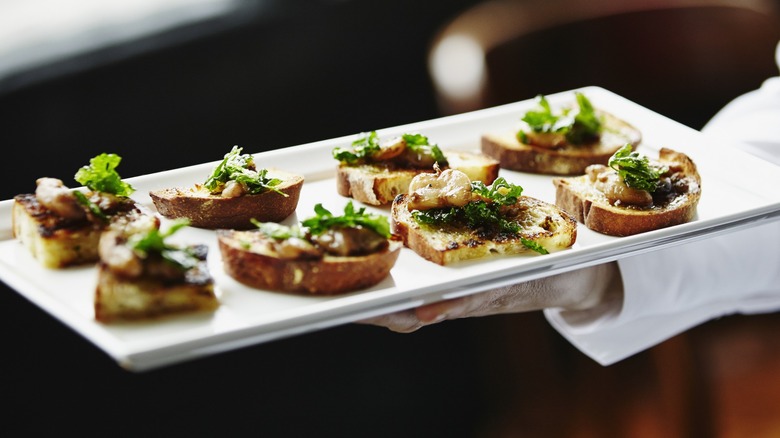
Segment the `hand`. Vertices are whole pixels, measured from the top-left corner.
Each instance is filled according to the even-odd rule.
[[[395,332],[407,333],[415,331],[424,326],[451,319],[533,311],[548,308],[561,308],[573,311],[583,311],[587,314],[595,312],[606,312],[622,305],[623,290],[617,263],[612,262],[500,288],[458,298],[425,305],[417,308],[363,320],[357,323],[384,326]]]

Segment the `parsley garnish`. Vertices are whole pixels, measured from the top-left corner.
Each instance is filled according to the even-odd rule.
[[[578,110],[564,109],[559,114],[555,114],[545,96],[541,95],[537,96],[538,104],[538,109],[526,112],[521,120],[526,123],[533,132],[540,133],[556,133],[563,134],[568,142],[575,144],[580,144],[599,136],[602,128],[601,121],[596,114],[594,107],[584,94],[577,92],[575,94]],[[517,134],[518,139],[524,143],[528,141],[526,133],[521,130]]]
[[[616,170],[619,176],[625,183],[629,187],[641,190],[645,190],[652,193],[656,190],[660,175],[666,172],[667,168],[663,166],[651,166],[647,157],[639,154],[638,152],[632,150],[631,144],[627,144],[614,153],[608,162],[608,166]]]
[[[259,229],[262,234],[277,240],[285,240],[294,237],[303,238],[304,234],[298,226],[291,227],[272,222],[260,222],[253,218],[249,220]]]
[[[102,211],[98,205],[90,200],[85,194],[77,190],[75,190],[72,192],[78,203],[88,208],[92,214],[105,221],[109,219],[107,215]]]
[[[422,211],[416,210],[412,212],[413,218],[419,223],[431,226],[440,226],[444,225],[453,226],[464,224],[470,229],[487,231],[497,234],[517,234],[522,230],[519,222],[506,219],[501,213],[501,206],[516,204],[522,193],[523,187],[510,183],[502,177],[496,179],[491,186],[487,186],[480,181],[472,181],[472,191],[487,200],[481,200],[470,202],[462,207],[452,207],[436,208]],[[532,240],[520,237],[521,243],[528,248],[542,254],[548,254],[547,250]]]
[[[224,158],[215,168],[204,184],[204,187],[212,193],[221,193],[226,183],[231,180],[241,183],[246,189],[249,194],[256,194],[268,191],[273,191],[287,197],[288,195],[276,188],[282,181],[277,178],[271,178],[267,177],[267,169],[256,170],[253,156],[249,154],[241,154],[242,148],[237,146],[233,146],[232,150],[224,156]]]
[[[501,205],[497,203],[489,203],[481,200],[471,202],[461,207],[450,207],[436,208],[425,210],[414,210],[412,213],[413,218],[419,223],[431,226],[438,226],[445,225],[454,226],[460,224],[465,224],[468,228],[486,230],[491,230],[498,234],[514,234],[520,231],[520,227],[516,222],[510,221],[501,216],[500,209]]]
[[[378,136],[375,130],[363,135],[351,143],[351,149],[339,147],[335,148],[332,152],[334,158],[342,162],[353,164],[370,158],[372,155],[380,150],[380,145]]]
[[[127,244],[138,254],[144,259],[153,253],[157,253],[165,260],[183,270],[187,270],[193,268],[201,261],[195,254],[191,248],[187,247],[183,248],[166,243],[165,239],[175,233],[180,229],[189,225],[189,221],[185,219],[181,219],[173,222],[167,231],[163,232],[155,228],[146,233],[140,233],[132,235]]]
[[[109,154],[103,153],[89,160],[90,164],[79,169],[75,175],[74,179],[88,188],[93,191],[103,192],[125,197],[129,196],[136,190],[129,184],[122,181],[120,176],[115,170],[121,161],[121,157],[115,154]]]
[[[490,186],[486,186],[480,181],[472,181],[471,184],[473,192],[481,196],[501,205],[510,205],[516,203],[518,199],[522,194],[523,190],[521,186],[507,182],[504,177],[498,177]]]
[[[597,116],[594,108],[589,100],[581,93],[577,92],[575,94],[579,109],[574,118],[574,122],[566,136],[568,141],[574,144],[580,144],[599,135],[601,131],[601,122]]]
[[[345,205],[343,216],[335,216],[321,204],[317,204],[314,208],[316,215],[303,221],[302,225],[308,228],[311,233],[315,235],[321,234],[330,228],[337,227],[353,227],[360,226],[371,229],[380,235],[387,238],[391,236],[389,223],[387,217],[378,214],[366,213],[366,207],[355,209],[351,200]]]
[[[523,190],[521,186],[509,183],[502,177],[495,180],[492,185],[486,186],[480,181],[472,181],[472,191],[486,199],[470,202],[462,207],[449,207],[429,209],[424,211],[416,210],[412,212],[414,219],[421,223],[431,225],[445,225],[466,224],[469,228],[490,229],[500,233],[514,234],[520,230],[520,226],[515,222],[505,219],[501,214],[500,210],[502,206],[516,203]]]
[[[521,243],[526,247],[536,252],[544,255],[549,253],[549,251],[540,244],[539,243],[529,239],[523,238],[521,236]]]
[[[535,132],[558,132],[564,129],[568,123],[562,125],[558,123],[560,118],[560,117],[553,114],[551,107],[545,96],[539,95],[537,97],[538,109],[529,111],[520,119],[528,124],[531,130]]]
[[[372,157],[381,150],[381,146],[379,138],[375,130],[368,133],[365,133],[351,144],[351,148],[337,147],[333,149],[332,154],[336,160],[349,164],[363,163],[372,161]],[[447,161],[445,155],[437,144],[431,144],[428,137],[421,134],[412,134],[406,133],[401,136],[408,150],[418,155],[418,157],[429,156],[436,162],[442,165],[446,165]]]
[[[435,162],[443,165],[447,163],[446,157],[441,150],[436,144],[431,144],[427,136],[419,134],[403,134],[402,138],[404,139],[408,149],[419,155],[431,156]]]

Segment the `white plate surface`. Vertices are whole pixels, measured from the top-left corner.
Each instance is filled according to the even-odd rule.
[[[0,201],[0,279],[95,344],[128,370],[144,370],[358,320],[362,318],[476,292],[504,284],[541,277],[738,229],[762,220],[774,220],[780,216],[780,177],[777,167],[736,150],[603,89],[590,87],[581,89],[596,106],[629,121],[643,132],[643,152],[653,154],[662,146],[685,152],[697,163],[702,177],[702,196],[694,222],[630,237],[617,238],[601,235],[579,226],[577,243],[570,249],[547,255],[529,255],[493,258],[444,267],[426,261],[405,248],[388,278],[371,289],[336,297],[299,296],[252,289],[239,284],[224,274],[214,232],[189,227],[176,234],[178,241],[209,244],[209,265],[216,282],[221,305],[214,314],[173,317],[145,323],[106,325],[94,321],[93,300],[97,269],[91,267],[51,270],[42,268],[11,235],[11,200]],[[258,167],[276,167],[304,174],[305,182],[298,209],[285,223],[294,223],[311,216],[316,202],[335,212],[341,212],[348,199],[335,193],[333,147],[351,143],[355,135],[256,154]],[[381,137],[419,131],[446,150],[479,150],[480,134],[514,129],[522,113],[536,104],[530,100],[460,115],[380,130]],[[187,187],[203,181],[221,157],[216,157],[214,162],[128,179],[138,190],[132,197],[153,208],[147,192],[166,187]],[[501,176],[524,187],[524,194],[554,203],[551,177],[501,170]],[[547,96],[554,106],[573,100],[573,90]],[[369,208],[387,215],[389,208]]]

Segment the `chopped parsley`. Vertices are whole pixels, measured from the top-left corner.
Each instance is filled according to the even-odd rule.
[[[131,185],[123,181],[115,169],[121,161],[121,157],[115,154],[109,154],[103,153],[89,160],[91,164],[81,167],[74,176],[75,180],[93,191],[108,193],[118,196],[127,197],[131,195],[135,190]]]
[[[549,254],[549,251],[540,244],[539,243],[529,239],[523,238],[521,236],[521,243],[526,247],[540,254]]]
[[[261,222],[254,219],[249,219],[259,230],[263,234],[277,240],[285,240],[294,237],[303,238],[304,234],[299,226],[286,226],[278,223],[270,222]]]
[[[551,107],[545,96],[541,95],[537,96],[538,108],[525,113],[521,120],[526,123],[532,132],[539,133],[555,133],[563,135],[570,144],[581,144],[587,141],[598,137],[602,129],[602,124],[593,106],[584,94],[578,92],[574,94],[577,102],[577,111],[567,108],[557,114],[553,112]],[[528,139],[527,133],[521,130],[516,135],[521,142],[527,143]]]
[[[104,221],[108,221],[108,215],[105,214],[96,203],[92,202],[85,194],[78,190],[73,190],[73,194],[78,203],[85,207],[94,215]]]
[[[351,143],[351,148],[336,147],[332,152],[333,156],[336,160],[350,164],[353,164],[370,159],[372,155],[380,150],[380,145],[378,136],[375,130],[369,133],[365,133],[360,137]]]
[[[462,207],[447,207],[413,211],[412,216],[419,223],[430,226],[454,226],[465,225],[470,229],[495,235],[517,234],[522,230],[519,222],[506,219],[501,211],[501,207],[515,204],[521,196],[523,190],[521,186],[509,183],[502,177],[497,179],[489,187],[478,181],[472,181],[472,191],[485,199],[470,202]],[[545,255],[548,251],[534,241],[520,237],[521,242],[528,248]]]
[[[336,160],[349,164],[355,164],[372,162],[374,155],[382,150],[378,134],[374,131],[363,134],[357,139],[351,143],[351,147],[337,147],[333,149],[332,154]],[[433,161],[442,165],[447,165],[447,160],[444,154],[438,145],[431,143],[428,137],[421,134],[414,134],[406,133],[401,136],[405,144],[407,150],[420,157],[431,157]]]
[[[242,148],[237,146],[233,146],[232,150],[224,156],[224,158],[215,168],[204,184],[204,187],[212,193],[222,193],[227,182],[233,180],[243,185],[248,194],[256,194],[268,191],[273,191],[287,197],[287,195],[275,187],[283,182],[277,178],[269,178],[267,169],[263,169],[257,170],[255,165],[253,156],[249,154],[241,154]]]
[[[419,134],[403,134],[402,137],[406,144],[408,149],[420,156],[431,156],[435,162],[443,165],[447,165],[447,160],[444,154],[436,144],[431,144],[427,136]]]
[[[321,204],[317,204],[314,209],[316,215],[303,221],[302,225],[315,235],[321,234],[331,228],[338,227],[342,227],[346,228],[360,226],[371,229],[380,235],[387,238],[391,236],[390,227],[387,217],[379,214],[367,213],[365,206],[358,209],[354,208],[352,201],[349,201],[344,208],[344,214],[340,216],[335,216]]]
[[[461,207],[447,207],[424,210],[416,210],[412,212],[413,218],[420,223],[432,226],[448,225],[453,226],[464,224],[469,228],[483,230],[497,234],[516,234],[521,230],[518,223],[505,219],[500,212],[500,204],[480,200],[471,202]]]
[[[164,240],[182,228],[189,225],[189,221],[185,219],[181,219],[173,222],[169,228],[163,232],[155,228],[146,233],[140,233],[132,235],[127,243],[140,257],[145,258],[154,253],[158,254],[166,261],[183,270],[187,270],[196,266],[201,260],[190,247],[180,247],[169,244]]]
[[[627,144],[614,153],[608,162],[608,166],[616,170],[620,179],[624,181],[627,186],[631,188],[648,191],[652,193],[657,189],[660,176],[668,170],[665,166],[655,166],[651,165],[648,158],[632,150],[631,144]]]
[[[522,194],[523,190],[521,186],[507,182],[504,177],[498,177],[489,187],[480,181],[472,181],[471,184],[473,192],[481,196],[501,205],[511,205],[516,203],[518,199]]]

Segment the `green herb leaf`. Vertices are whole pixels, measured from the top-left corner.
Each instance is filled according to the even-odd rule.
[[[500,205],[508,205],[515,204],[522,194],[523,190],[521,186],[507,182],[504,177],[498,177],[490,186],[486,186],[480,181],[472,181],[471,184],[473,192]]]
[[[521,120],[528,124],[531,130],[535,132],[557,132],[564,128],[556,125],[559,119],[559,117],[553,114],[551,107],[545,96],[541,95],[537,96],[538,109],[526,112]]]
[[[241,154],[242,148],[237,146],[233,146],[232,150],[224,156],[223,160],[215,167],[211,174],[204,183],[204,187],[212,193],[221,193],[227,182],[232,180],[242,184],[246,189],[249,194],[256,194],[271,191],[278,193],[286,197],[288,195],[276,188],[282,181],[277,178],[269,178],[267,169],[256,170],[253,156],[249,154]]]
[[[351,143],[351,148],[336,147],[332,152],[334,158],[341,162],[352,164],[368,159],[375,153],[380,150],[380,145],[378,136],[375,130],[370,132],[362,134],[362,136]]]
[[[627,144],[614,153],[608,162],[608,166],[616,170],[619,176],[625,183],[628,187],[651,192],[655,191],[661,174],[665,173],[668,169],[663,166],[651,166],[648,158],[632,150],[631,144]]]
[[[404,140],[408,149],[420,156],[429,156],[433,158],[433,160],[442,165],[447,164],[447,160],[441,149],[435,144],[431,144],[428,137],[420,134],[403,134],[402,137]]]
[[[602,128],[602,124],[591,103],[583,93],[575,93],[578,109],[575,113],[569,109],[562,110],[559,114],[555,114],[545,96],[541,95],[537,96],[538,108],[525,113],[521,120],[528,124],[531,131],[538,133],[562,133],[571,144],[581,144],[600,135]],[[517,136],[521,142],[527,142],[527,135],[522,131],[518,131]]]
[[[169,228],[164,232],[155,228],[146,233],[140,233],[132,235],[128,242],[129,246],[143,257],[147,257],[150,253],[156,253],[161,255],[163,259],[183,270],[191,269],[197,265],[200,261],[191,248],[185,247],[183,248],[169,244],[164,240],[182,228],[189,225],[189,220],[185,219],[180,219],[173,222]]]
[[[430,225],[451,225],[464,224],[473,229],[488,229],[498,233],[509,234],[514,234],[520,231],[520,225],[516,222],[508,220],[501,214],[501,206],[516,204],[522,193],[522,187],[508,182],[502,177],[495,180],[490,186],[485,186],[481,181],[472,181],[472,191],[487,200],[472,201],[462,207],[449,207],[432,209],[421,211],[416,210],[412,212],[413,218],[420,223]]]
[[[352,143],[350,148],[338,147],[334,148],[332,152],[333,157],[339,161],[349,164],[355,164],[368,162],[372,161],[372,157],[381,150],[380,140],[375,130],[368,133],[364,134]],[[408,150],[421,157],[430,157],[439,164],[443,165],[447,165],[447,160],[442,150],[435,144],[431,144],[428,138],[421,134],[412,134],[407,133],[401,135]]]
[[[87,198],[85,194],[78,190],[75,190],[72,192],[78,203],[86,207],[96,216],[105,221],[109,219],[107,215],[101,210],[99,206]]]
[[[293,237],[297,237],[302,238],[304,234],[298,226],[289,227],[278,223],[270,222],[260,222],[253,218],[249,220],[258,228],[260,232],[271,238],[279,240],[284,240]]]
[[[579,109],[574,118],[574,122],[566,135],[568,141],[574,144],[580,144],[590,139],[596,138],[601,133],[601,122],[597,116],[595,110],[590,101],[586,98],[584,94],[577,92],[575,94]]]
[[[74,179],[91,190],[96,191],[103,192],[126,197],[131,195],[135,190],[130,184],[122,181],[120,176],[115,170],[121,161],[121,157],[115,154],[109,154],[103,153],[89,160],[90,164],[79,169],[75,175]]]
[[[550,252],[540,244],[539,243],[525,238],[521,238],[521,243],[526,247],[540,254],[547,254]]]
[[[518,223],[505,219],[500,212],[500,205],[496,203],[490,203],[483,201],[473,201],[462,207],[448,207],[423,210],[413,210],[412,217],[419,223],[431,226],[455,226],[464,225],[471,229],[490,230],[499,234],[514,234],[521,230]]]
[[[315,216],[302,221],[302,225],[308,228],[311,233],[315,235],[321,234],[331,228],[338,227],[344,227],[346,228],[360,226],[371,229],[380,235],[387,238],[391,236],[389,222],[386,216],[365,212],[366,208],[362,207],[358,209],[354,207],[352,201],[349,201],[344,208],[344,214],[340,216],[335,216],[320,204],[315,205]]]

